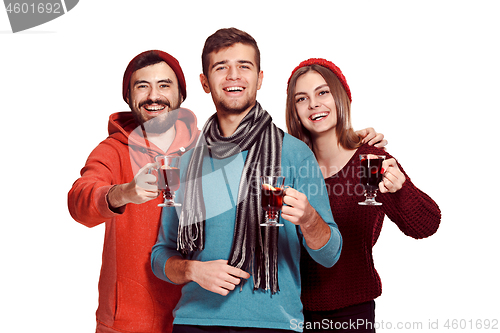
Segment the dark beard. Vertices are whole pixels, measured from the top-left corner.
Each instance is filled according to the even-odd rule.
[[[174,110],[164,113],[153,118],[148,120],[144,119],[140,112],[132,112],[135,120],[137,124],[143,127],[146,133],[159,134],[164,133],[168,130],[174,125],[178,118],[180,104],[175,106]],[[139,104],[139,108],[147,104],[156,104],[165,106],[165,108],[170,108],[171,106],[170,102],[165,99],[154,100],[156,101],[147,100]]]
[[[175,123],[178,119],[179,111],[178,107],[177,109],[167,112],[169,113],[162,114],[151,119],[145,122],[142,122],[141,125],[146,133],[156,134],[160,134],[164,133],[170,129]]]

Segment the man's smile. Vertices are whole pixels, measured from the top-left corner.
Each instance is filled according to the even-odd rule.
[[[229,92],[241,92],[246,88],[239,86],[233,86],[229,87],[223,88],[224,91]]]
[[[160,111],[164,109],[165,109],[165,105],[160,105],[156,104],[154,105],[150,105],[144,106],[145,109],[150,112],[155,112]]]
[[[157,114],[162,111],[166,109],[167,106],[170,107],[170,103],[168,101],[158,100],[156,101],[148,100],[143,102],[142,102],[139,107],[143,108],[147,113],[152,114]]]

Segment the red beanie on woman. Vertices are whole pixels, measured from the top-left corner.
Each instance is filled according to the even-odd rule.
[[[309,66],[314,64],[322,66],[331,70],[337,77],[341,83],[348,96],[350,101],[352,102],[351,94],[350,89],[346,81],[345,77],[341,71],[339,67],[338,67],[332,62],[325,59],[319,58],[311,58],[301,62],[292,72],[287,84],[289,84],[290,80],[293,75],[299,68]]]

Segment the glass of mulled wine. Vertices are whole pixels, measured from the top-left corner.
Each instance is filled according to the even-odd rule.
[[[375,198],[376,197],[379,184],[382,180],[383,176],[382,172],[382,164],[386,157],[382,155],[364,154],[360,154],[360,182],[364,187],[365,201],[357,203],[360,205],[377,206],[383,204],[376,201]]]
[[[179,166],[181,157],[176,155],[159,155],[155,157],[155,162],[157,163],[158,177],[158,188],[163,191],[164,203],[158,204],[159,207],[168,207],[181,206],[181,204],[174,201],[175,197],[175,193],[174,192],[178,190],[180,186],[180,171]]]
[[[283,198],[285,190],[284,183],[285,177],[279,176],[260,176],[261,196],[261,201],[262,207],[266,213],[266,222],[259,224],[262,226],[283,226],[283,224],[279,223],[278,224],[279,214],[283,204]]]

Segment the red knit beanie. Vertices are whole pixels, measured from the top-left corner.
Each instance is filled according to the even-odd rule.
[[[333,63],[327,60],[320,58],[310,58],[310,59],[303,61],[293,70],[287,84],[289,86],[290,80],[293,75],[299,68],[309,66],[315,64],[330,69],[337,77],[343,86],[351,102],[352,102],[351,94],[350,89],[343,74],[339,68]]]
[[[123,83],[122,92],[123,98],[127,103],[127,99],[129,91],[131,77],[133,73],[136,69],[136,62],[147,53],[154,53],[166,62],[172,69],[176,75],[180,91],[182,95],[184,100],[186,99],[186,84],[184,75],[179,63],[176,58],[165,52],[158,50],[149,50],[141,53],[132,59],[128,65],[125,71],[123,79]]]

